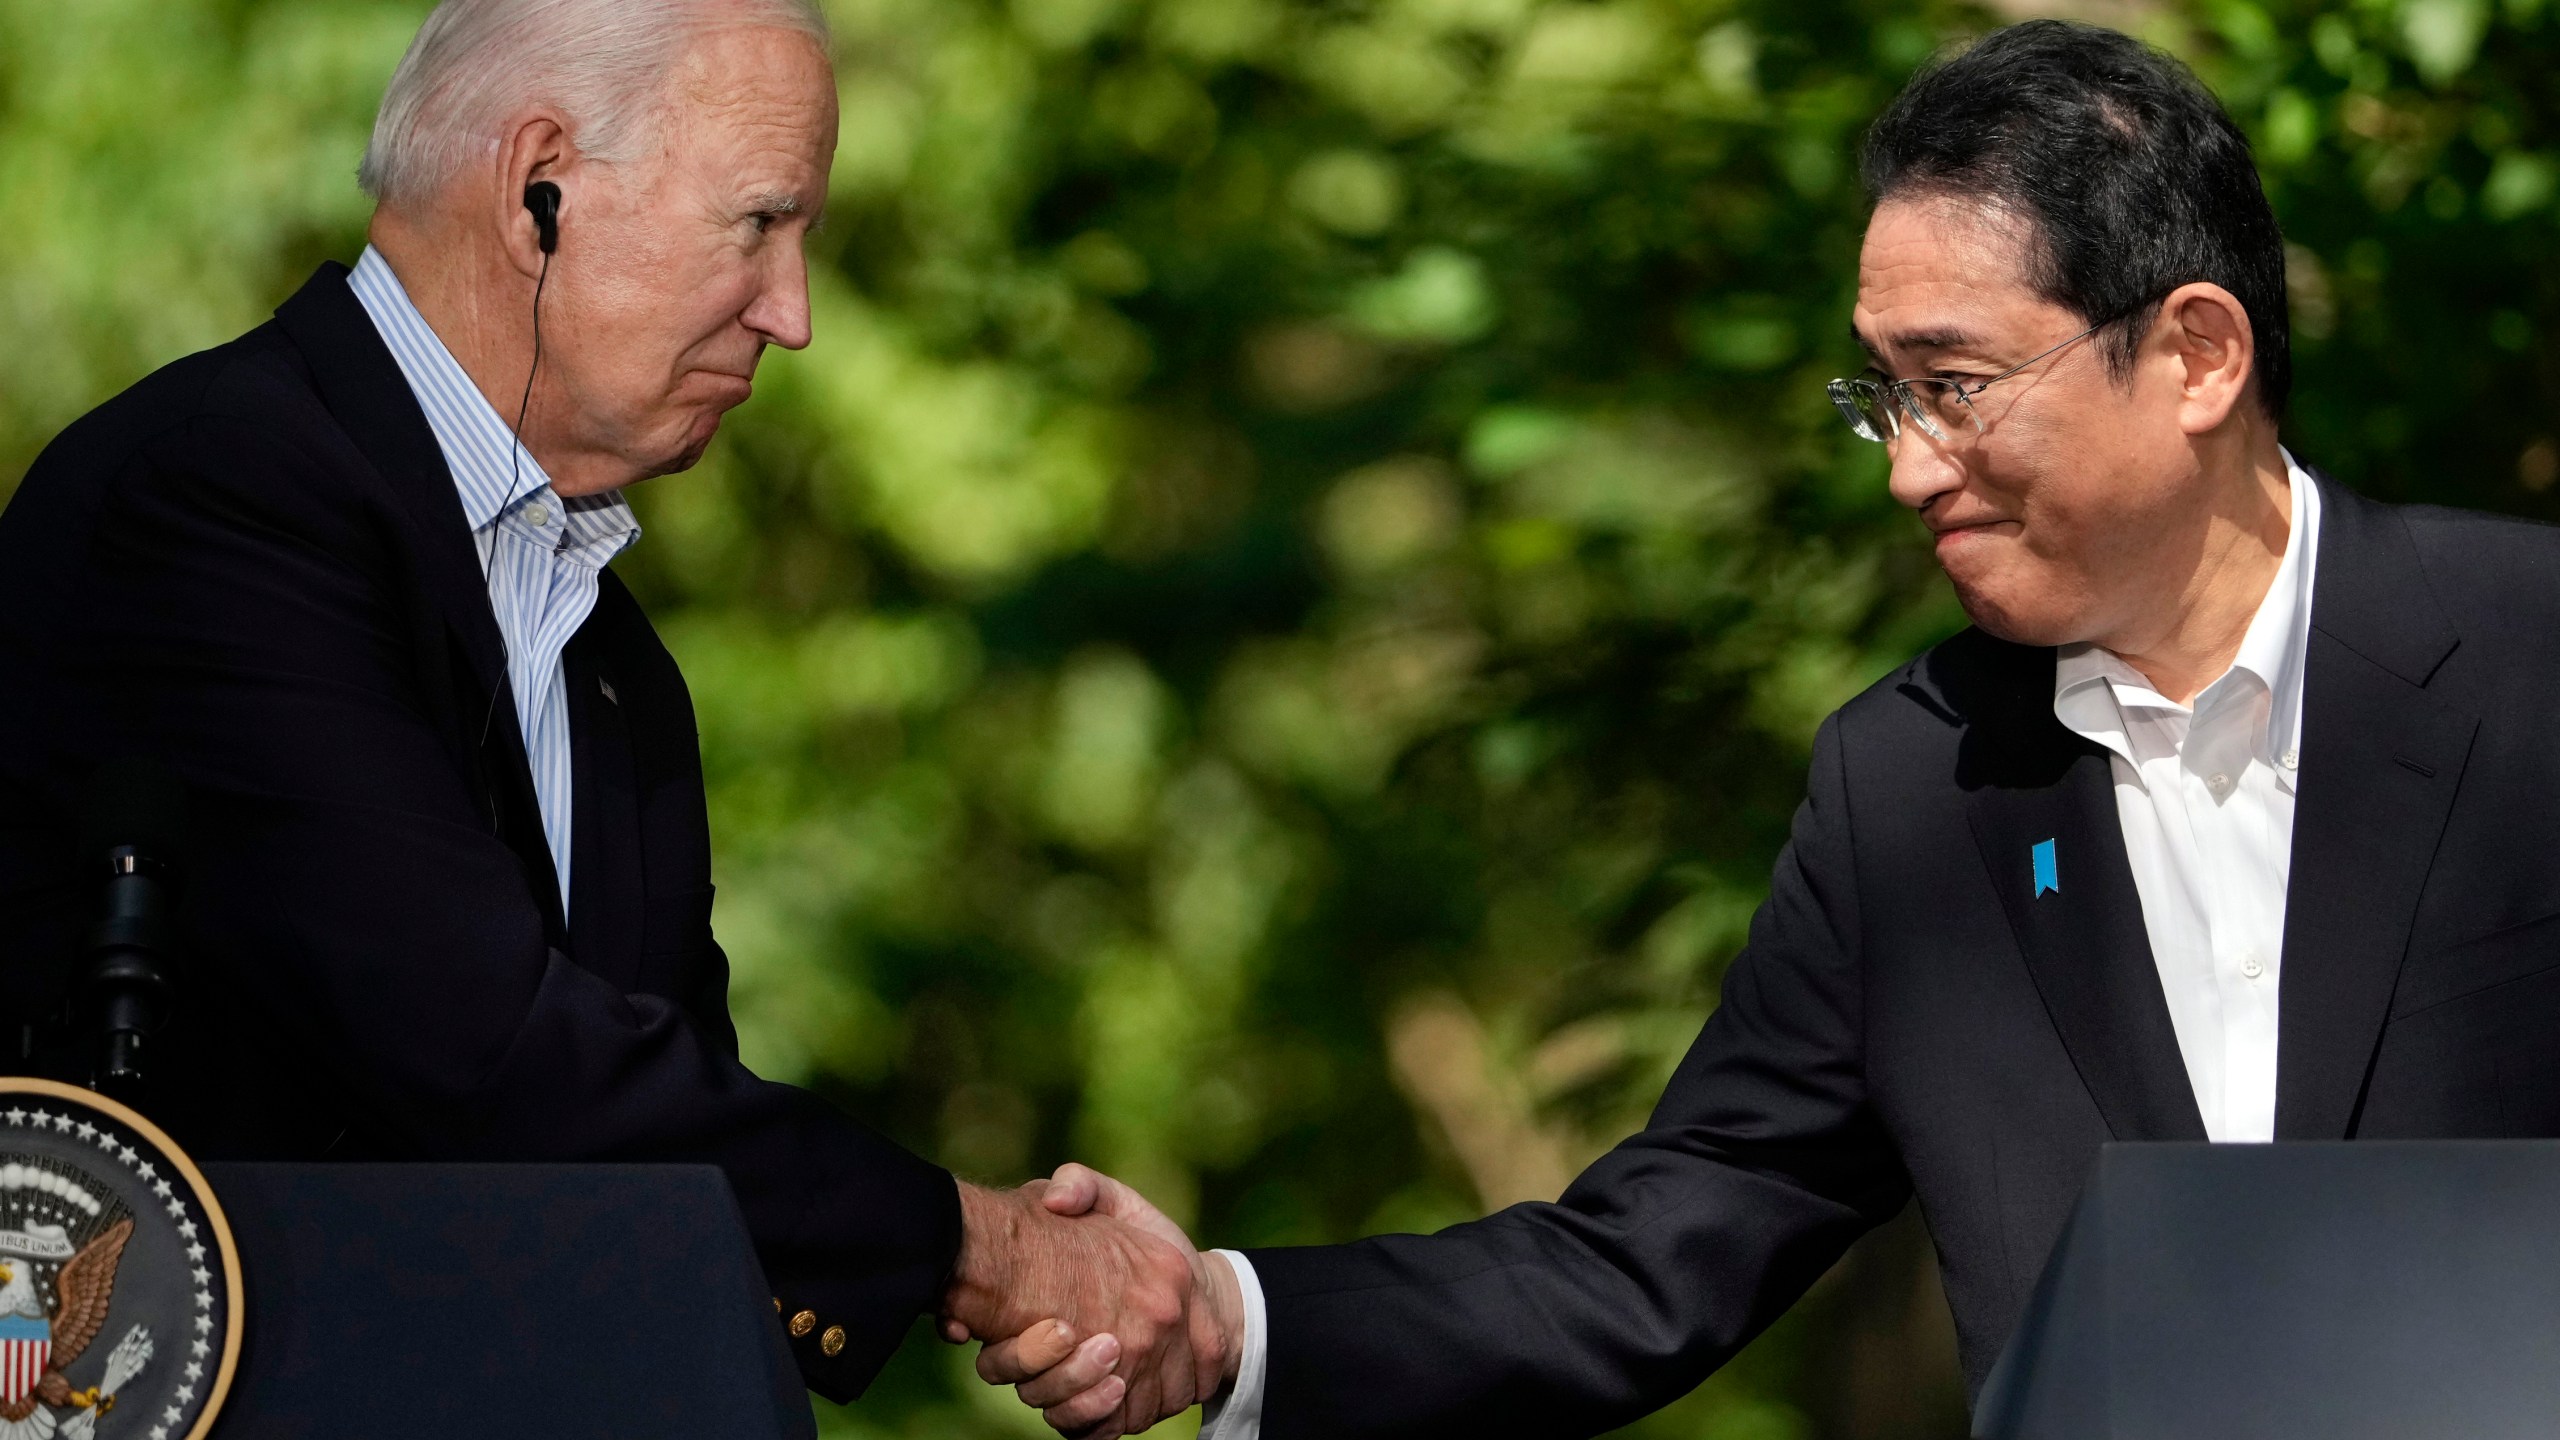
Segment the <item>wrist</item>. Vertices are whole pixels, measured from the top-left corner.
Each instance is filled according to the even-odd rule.
[[[961,1243],[946,1293],[944,1311],[976,1330],[973,1319],[985,1317],[1009,1289],[1022,1229],[1022,1209],[1016,1194],[958,1181],[962,1218]]]
[[[1241,1286],[1228,1257],[1214,1252],[1197,1252],[1194,1263],[1199,1269],[1198,1286],[1200,1302],[1207,1307],[1221,1340],[1219,1360],[1222,1390],[1233,1386],[1238,1378],[1246,1345],[1246,1322]]]

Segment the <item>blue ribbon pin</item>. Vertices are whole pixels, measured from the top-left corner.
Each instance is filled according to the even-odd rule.
[[[2059,892],[2055,839],[2047,839],[2035,844],[2031,850],[2031,856],[2035,889],[2033,898],[2040,898],[2046,892]]]

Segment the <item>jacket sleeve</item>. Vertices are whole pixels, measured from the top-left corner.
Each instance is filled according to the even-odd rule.
[[[1838,715],[1817,736],[1808,792],[1744,950],[1727,971],[1720,1004],[1678,1069],[1647,1128],[1595,1162],[1557,1202],[1524,1204],[1430,1236],[1383,1236],[1335,1247],[1251,1251],[1271,1326],[1263,1432],[1267,1440],[1361,1437],[1589,1436],[1623,1425],[1689,1391],[1783,1311],[1865,1231],[1900,1210],[1910,1189],[1891,1143],[1866,1103],[1862,1076],[1857,907]]]
[[[419,677],[419,647],[451,644],[392,581],[407,562],[396,505],[363,499],[368,482],[251,423],[198,417],[145,444],[107,485],[70,642],[55,652],[78,749],[158,758],[188,782],[194,818],[184,922],[208,980],[264,1028],[302,1037],[324,1085],[428,1159],[709,1162],[727,1173],[781,1306],[818,1316],[794,1347],[812,1388],[840,1400],[861,1392],[920,1312],[934,1307],[959,1241],[954,1180],[800,1089],[760,1080],[680,1005],[610,985],[547,944],[539,904],[515,855],[494,836],[451,743],[431,721]],[[819,1343],[833,1325],[845,1332],[834,1355]]]

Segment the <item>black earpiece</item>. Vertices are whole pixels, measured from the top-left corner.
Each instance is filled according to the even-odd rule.
[[[532,215],[537,226],[539,247],[546,256],[555,252],[558,241],[558,216],[562,192],[554,182],[536,181],[526,187],[522,204]]]

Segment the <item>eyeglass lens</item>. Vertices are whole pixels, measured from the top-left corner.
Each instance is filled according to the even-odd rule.
[[[1845,422],[1862,438],[1880,443],[1895,440],[1904,421],[1916,422],[1923,433],[1941,441],[1949,435],[1980,431],[1981,425],[1961,387],[1953,382],[1926,379],[1900,383],[1867,379],[1831,382],[1827,391]]]

